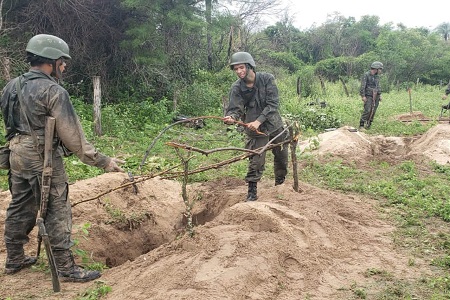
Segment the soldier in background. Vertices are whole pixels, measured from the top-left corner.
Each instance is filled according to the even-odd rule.
[[[28,72],[10,81],[2,91],[0,102],[6,129],[6,138],[9,142],[11,151],[10,157],[9,186],[12,198],[6,213],[4,238],[7,252],[5,267],[5,274],[13,274],[35,263],[37,258],[24,255],[24,244],[29,242],[29,234],[35,225],[41,197],[41,182],[43,167],[44,134],[46,116],[55,117],[55,138],[53,142],[52,176],[45,224],[54,256],[59,278],[63,281],[84,282],[96,279],[101,276],[100,272],[85,269],[75,264],[70,248],[74,245],[71,238],[72,222],[71,206],[68,196],[68,178],[63,165],[64,148],[76,155],[83,163],[103,169],[107,172],[124,171],[116,164],[121,161],[107,156],[97,151],[86,139],[82,128],[67,91],[56,82],[61,78],[66,66],[66,60],[71,59],[67,43],[56,36],[42,34],[31,37],[26,48],[27,60],[31,67]],[[18,97],[19,88],[22,96]]]
[[[364,104],[362,115],[361,114],[359,129],[369,129],[372,123],[377,109],[380,101],[382,100],[381,93],[381,89],[379,80],[383,67],[383,63],[376,61],[371,64],[371,69],[364,74],[361,81],[360,91],[360,95]]]

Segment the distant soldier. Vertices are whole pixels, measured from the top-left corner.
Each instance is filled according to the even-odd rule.
[[[54,256],[59,277],[62,281],[83,282],[93,280],[101,276],[100,271],[88,270],[76,265],[70,247],[75,244],[71,238],[72,222],[71,205],[68,196],[68,177],[64,168],[63,155],[63,146],[78,157],[83,163],[103,169],[107,172],[117,172],[124,171],[116,164],[121,161],[102,154],[87,141],[82,128],[67,91],[56,82],[61,78],[66,66],[66,61],[70,60],[69,48],[65,41],[53,35],[39,34],[30,39],[26,48],[27,60],[30,65],[30,71],[10,81],[3,90],[0,100],[6,131],[6,139],[10,142],[10,153],[9,188],[12,198],[6,213],[4,237],[7,253],[5,268],[5,274],[13,274],[35,263],[37,258],[24,255],[24,246],[29,240],[29,235],[35,225],[41,197],[41,181],[44,163],[43,155],[44,145],[45,121],[47,116],[53,117],[56,121],[53,145],[52,175],[45,224]]]
[[[247,136],[246,149],[250,149],[254,150],[263,147],[272,139],[283,131],[283,122],[280,114],[278,110],[279,104],[278,90],[273,75],[265,72],[256,72],[255,63],[253,58],[248,52],[237,52],[232,55],[230,63],[230,68],[234,71],[238,78],[231,86],[231,90],[229,95],[230,99],[224,122],[228,124],[232,124],[236,121],[243,119],[248,126],[245,130]],[[261,179],[265,166],[266,152],[259,155],[255,155],[250,158],[247,175],[245,179],[248,184],[248,193],[246,201],[253,201],[257,200],[257,182]],[[280,185],[285,181],[285,177],[287,173],[288,157],[288,150],[287,146],[280,146],[273,149],[274,161],[275,185]],[[289,134],[285,132],[273,141],[274,144],[279,143],[289,138]],[[265,134],[260,134],[255,131],[259,131]]]
[[[382,100],[381,93],[381,89],[379,81],[379,76],[381,73],[384,65],[380,62],[376,61],[371,64],[371,69],[364,74],[361,81],[360,91],[360,95],[364,104],[363,111],[360,120],[360,129],[364,128],[369,129],[372,123],[377,109],[380,101]]]

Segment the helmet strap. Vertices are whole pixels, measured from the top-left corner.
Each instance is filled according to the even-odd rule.
[[[246,76],[242,79],[246,82],[248,81],[249,75],[249,71],[252,70],[253,70],[253,68],[250,64],[246,63],[245,65],[246,69]]]

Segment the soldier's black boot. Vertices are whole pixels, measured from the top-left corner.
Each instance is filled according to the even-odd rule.
[[[283,184],[285,180],[285,177],[279,176],[278,175],[275,179],[275,186]]]
[[[61,281],[72,282],[85,282],[97,279],[101,276],[101,272],[94,270],[87,270],[75,264],[72,252],[71,250],[54,250],[53,252],[57,269],[58,271],[58,276]]]
[[[246,201],[254,201],[258,199],[257,194],[257,183],[255,182],[249,182],[248,185],[248,193]]]
[[[6,244],[7,256],[5,266],[5,274],[12,274],[16,273],[22,269],[30,266],[36,263],[37,259],[36,257],[25,256],[23,246],[22,244]]]
[[[360,121],[359,127],[360,131],[362,129],[364,129],[364,124],[365,122],[361,120]]]

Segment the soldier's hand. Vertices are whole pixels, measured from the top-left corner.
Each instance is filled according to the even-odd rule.
[[[230,116],[226,116],[223,118],[223,122],[228,125],[234,124],[235,122],[235,120]]]
[[[447,97],[447,95],[443,95],[442,98],[442,100],[445,100]]]
[[[111,159],[110,163],[103,169],[107,172],[124,172],[124,170],[117,164],[121,164],[125,163],[125,161],[115,158],[111,158]]]

